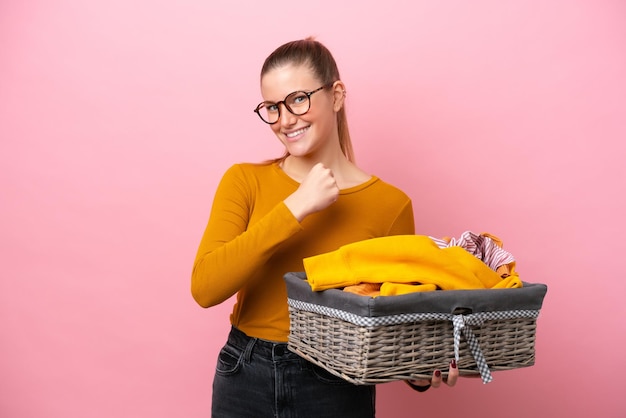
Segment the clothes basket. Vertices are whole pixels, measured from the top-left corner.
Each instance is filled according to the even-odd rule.
[[[524,282],[523,288],[507,289],[454,290],[423,292],[404,295],[371,297],[356,295],[336,288],[313,293],[304,272],[291,272],[284,276],[287,288],[290,325],[288,344],[289,349],[333,374],[355,384],[378,384],[397,380],[418,379],[429,379],[436,368],[446,376],[450,361],[455,357],[460,375],[480,375],[485,384],[492,380],[491,372],[532,366],[535,362],[536,323],[547,289],[545,284]]]

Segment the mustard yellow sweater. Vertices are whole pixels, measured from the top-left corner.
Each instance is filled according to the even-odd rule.
[[[286,272],[305,270],[302,259],[336,250],[344,245],[373,238],[394,235],[414,234],[413,211],[411,201],[405,193],[376,177],[358,186],[342,190],[336,203],[299,223],[283,203],[285,198],[296,190],[299,184],[288,176],[275,164],[238,164],[231,167],[224,175],[217,189],[208,223],[198,249],[192,271],[191,288],[195,300],[203,307],[215,306],[236,294],[237,298],[231,317],[232,324],[251,336],[274,341],[287,341],[289,326],[286,287],[283,277]]]

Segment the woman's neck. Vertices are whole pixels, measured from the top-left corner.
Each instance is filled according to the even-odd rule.
[[[326,167],[332,170],[334,176],[340,189],[344,189],[361,184],[369,180],[371,176],[363,171],[351,162],[342,154],[331,158],[320,159],[288,156],[280,165],[281,169],[290,177],[299,183],[302,182],[313,166],[318,163],[322,163]]]

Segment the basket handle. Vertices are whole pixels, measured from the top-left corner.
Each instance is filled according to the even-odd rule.
[[[452,312],[453,315],[468,315],[473,313],[473,309],[468,307],[456,307]]]

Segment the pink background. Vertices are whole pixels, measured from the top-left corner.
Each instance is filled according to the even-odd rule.
[[[211,384],[216,355],[226,336],[231,301],[206,311],[196,306],[189,293],[191,266],[217,183],[225,169],[234,162],[263,160],[280,154],[279,143],[251,111],[260,100],[258,73],[263,59],[276,45],[312,34],[334,51],[348,89],[348,108],[358,161],[363,168],[404,189],[414,200],[418,234],[457,236],[465,230],[496,233],[516,258],[523,280],[547,283],[549,290],[538,323],[535,367],[496,374],[491,385],[467,378],[456,387],[417,394],[398,382],[379,386],[378,409],[380,418],[421,416],[506,417],[551,416],[626,416],[623,387],[626,303],[623,273],[626,154],[626,3],[619,1],[339,1],[301,2],[110,0],[4,1],[0,3],[0,411],[1,417],[209,417]]]

